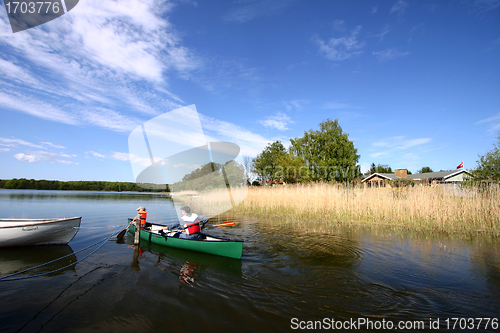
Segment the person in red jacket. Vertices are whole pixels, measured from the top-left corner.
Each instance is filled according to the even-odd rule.
[[[201,229],[198,216],[197,214],[191,213],[191,210],[189,206],[185,206],[181,208],[182,215],[180,223],[182,228],[184,228],[184,232],[179,235],[179,238],[200,240],[201,238],[200,233]]]
[[[144,229],[146,227],[146,223],[147,215],[146,209],[144,206],[140,206],[142,207],[137,208],[138,213],[134,219],[134,221],[140,219],[140,225],[141,229]]]

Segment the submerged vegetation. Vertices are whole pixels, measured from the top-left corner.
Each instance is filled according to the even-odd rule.
[[[497,237],[500,236],[500,189],[491,187],[484,189],[473,187],[440,187],[378,188],[365,188],[360,184],[356,186],[347,186],[339,184],[318,183],[267,187],[249,187],[247,196],[241,203],[231,210],[232,214],[250,215],[279,221],[284,224],[301,225],[308,227],[322,226],[355,225],[373,227],[386,227],[395,230],[409,230],[449,234],[474,235],[485,234]],[[215,190],[204,195],[203,200],[197,203],[199,209],[217,205],[218,198],[226,198]],[[245,192],[246,188],[232,189],[232,194],[236,197]]]

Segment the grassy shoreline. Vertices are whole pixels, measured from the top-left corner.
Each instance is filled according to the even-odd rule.
[[[233,214],[256,216],[274,220],[285,225],[288,224],[321,227],[325,230],[330,226],[364,226],[376,228],[389,228],[395,230],[411,230],[419,232],[429,232],[447,234],[458,234],[466,236],[485,235],[500,237],[500,189],[479,190],[478,188],[461,189],[452,191],[439,187],[385,188],[377,189],[360,187],[345,187],[338,184],[307,184],[270,187],[250,187],[244,200],[229,212]],[[218,198],[223,198],[219,191],[213,191],[205,194],[201,199],[191,202],[195,209],[203,211],[217,205]],[[232,195],[236,198],[244,196],[247,188],[232,189]]]

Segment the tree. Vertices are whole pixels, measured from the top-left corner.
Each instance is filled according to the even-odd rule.
[[[378,164],[377,168],[377,172],[380,173],[393,173],[392,168],[388,165],[384,165]]]
[[[357,163],[360,157],[352,142],[348,140],[348,134],[344,133],[337,120],[328,119],[320,123],[320,130],[304,132],[304,136],[300,138],[291,139],[291,145],[290,150],[293,156],[302,158],[308,170],[308,178],[313,181],[323,180],[327,181],[334,180],[343,181],[352,180],[360,174],[360,169]]]
[[[385,164],[381,164],[375,165],[375,163],[372,163],[369,170],[365,173],[365,175],[369,175],[375,173],[394,173],[392,169],[389,165]],[[412,174],[411,171],[407,170],[407,175]]]
[[[287,154],[286,150],[283,145],[280,141],[276,141],[268,145],[267,145],[263,152],[257,156],[254,160],[253,167],[253,171],[259,175],[262,180],[270,179],[271,180],[277,179],[280,177],[277,173],[281,170],[280,167],[279,160],[283,158]]]
[[[380,165],[379,163],[378,168],[378,172],[383,173],[393,173],[392,168],[388,165]]]
[[[278,169],[276,175],[281,179],[287,183],[298,183],[296,182],[307,180],[307,167],[302,158],[295,156],[289,153],[282,155],[278,158]]]
[[[226,187],[228,182],[232,182],[232,184],[237,184],[244,183],[244,170],[243,166],[231,160],[232,163],[228,163],[224,165],[218,163],[210,162],[184,176],[182,180],[172,185],[172,189],[175,191],[190,190],[200,191]]]
[[[200,168],[198,168],[190,173],[185,175],[182,179],[182,182],[185,182],[197,179],[210,174],[213,172],[220,171],[223,167],[220,163],[209,162]]]
[[[377,172],[376,169],[377,171],[375,163],[372,162],[372,163],[369,170],[368,169],[367,174],[372,174]]]
[[[474,175],[477,180],[484,180],[493,181],[497,182],[500,181],[500,133],[499,133],[497,142],[492,150],[488,152],[484,155],[478,155],[479,159],[477,162],[476,169],[472,171]]]
[[[233,160],[227,162],[222,170],[225,182],[231,187],[245,184],[249,181],[245,170],[245,166]]]
[[[254,159],[248,156],[243,156],[243,164],[245,171],[247,181],[249,184],[250,179],[249,179],[252,168],[252,167],[254,160]]]
[[[424,167],[423,167],[419,170],[417,170],[417,173],[429,173],[434,171],[430,168],[431,167],[426,166]]]

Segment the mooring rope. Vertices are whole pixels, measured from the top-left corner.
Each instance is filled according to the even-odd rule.
[[[124,227],[124,225],[120,225],[118,226],[101,227],[72,227],[75,229],[104,229],[115,228],[119,228]]]
[[[18,272],[10,274],[0,278],[0,282],[3,281],[11,281],[27,279],[37,277],[54,273],[67,268],[74,265],[84,260],[101,248],[109,239],[117,234],[117,231],[114,231],[110,236],[103,239],[78,251],[40,265]],[[75,262],[60,268],[52,271],[30,276],[8,279],[7,278],[20,274],[24,273],[29,271],[49,264],[60,260],[83,251],[97,245],[98,243],[103,243],[93,251],[81,259],[80,259]],[[117,227],[123,227],[123,225]]]

